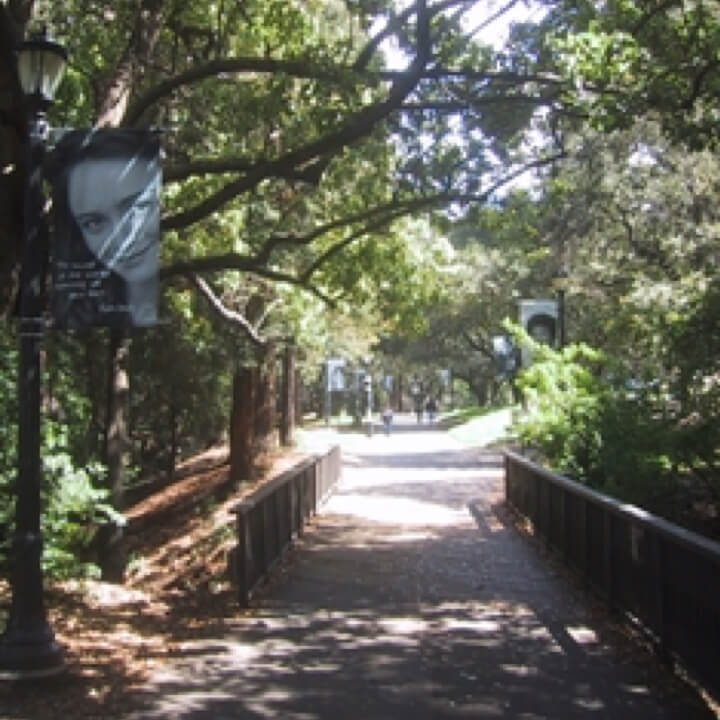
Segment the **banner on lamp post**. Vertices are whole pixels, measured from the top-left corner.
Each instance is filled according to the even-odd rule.
[[[327,385],[328,391],[345,391],[345,363],[344,359],[336,358],[327,359]]]
[[[546,344],[552,347],[556,346],[557,342],[558,305],[556,300],[546,299],[530,299],[519,301],[520,322],[522,326],[532,338],[538,342]],[[521,350],[521,361],[523,367],[527,367],[532,361],[531,352],[524,346]]]
[[[95,130],[66,132],[57,143],[52,156],[52,175],[54,238],[52,257],[53,289],[51,307],[56,326],[69,329],[100,326],[115,327],[141,327],[154,325],[157,321],[158,277],[158,248],[160,233],[160,198],[161,184],[160,139],[157,131]]]

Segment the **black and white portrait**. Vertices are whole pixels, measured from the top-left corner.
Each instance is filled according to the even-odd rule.
[[[557,330],[558,304],[556,299],[525,299],[519,301],[520,323],[531,337],[537,342],[553,347],[557,341]],[[522,346],[520,351],[522,368],[528,367],[532,361],[532,353],[528,347]]]
[[[538,342],[551,346],[555,345],[556,326],[556,322],[555,318],[545,313],[539,313],[532,316],[527,323],[527,331],[530,336]]]
[[[95,326],[150,326],[157,322],[158,266],[161,174],[159,136],[155,133],[145,131],[99,130],[67,132],[58,143],[53,154],[53,205],[54,209],[53,292],[52,307],[57,327],[72,328]]]

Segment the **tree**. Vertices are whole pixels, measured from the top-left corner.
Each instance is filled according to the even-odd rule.
[[[720,242],[716,201],[720,166],[713,152],[692,152],[667,140],[656,123],[640,122],[628,130],[602,134],[588,129],[566,137],[567,158],[558,165],[539,200],[539,214],[555,220],[544,225],[569,272],[570,341],[590,344],[602,353],[593,360],[594,371],[577,386],[568,382],[563,373],[572,371],[569,355],[537,369],[527,382],[544,396],[538,404],[541,423],[533,421],[530,433],[556,461],[597,485],[632,499],[642,498],[643,506],[687,523],[682,507],[705,507],[711,517],[720,497],[717,386],[717,338],[718,334],[717,263]],[[714,532],[695,517],[692,521],[704,532]]]
[[[575,107],[581,114],[587,114],[596,126],[605,130],[627,128],[639,117],[659,117],[665,131],[675,140],[698,149],[717,144],[718,135],[720,75],[717,58],[717,48],[720,41],[720,11],[715,2],[675,0],[669,2],[614,0],[601,5],[585,3],[580,14],[584,23],[571,34],[557,33],[555,47],[561,54],[565,76],[574,80],[571,93]]]
[[[291,334],[280,301],[293,286],[342,309],[373,304],[376,313],[415,291],[399,270],[408,247],[393,237],[393,223],[419,213],[451,215],[486,201],[499,186],[533,166],[548,162],[547,156],[524,155],[514,141],[539,108],[558,111],[559,86],[540,54],[513,64],[474,40],[460,20],[476,4],[467,0],[419,1],[398,13],[382,3],[373,6],[323,2],[190,3],[186,0],[127,0],[113,5],[85,0],[58,5],[44,0],[10,0],[0,6],[1,64],[4,166],[2,196],[12,202],[0,207],[0,225],[7,234],[0,259],[0,299],[5,316],[12,310],[22,232],[17,211],[25,170],[19,161],[24,125],[11,51],[35,23],[44,22],[69,45],[71,64],[51,121],[76,127],[163,127],[165,162],[163,273],[170,306],[175,294],[202,287],[211,305],[245,333],[244,347]],[[114,375],[103,420],[116,503],[121,503],[127,445],[122,428],[133,429],[125,413],[125,395],[134,396],[124,363],[134,357],[126,338],[115,336],[108,341]],[[408,64],[399,70],[386,67],[381,45],[392,38],[406,55]],[[248,297],[263,296],[272,312],[260,329],[246,312]],[[183,412],[169,403],[172,429]],[[518,55],[535,41],[529,36],[518,42]]]
[[[450,369],[454,378],[465,381],[480,406],[492,401],[500,384],[510,378],[498,365],[493,338],[505,334],[503,324],[506,319],[518,317],[518,298],[544,296],[549,287],[553,255],[549,246],[550,240],[541,233],[544,217],[541,204],[531,198],[527,191],[518,189],[468,214],[466,218],[452,227],[447,238],[436,240],[436,247],[444,246],[445,257],[441,263],[436,257],[434,263],[438,277],[435,282],[439,289],[425,308],[425,324],[400,334],[406,341],[394,343],[393,352],[420,366]]]
[[[234,269],[311,287],[320,265],[351,242],[389,225],[396,217],[457,202],[483,202],[487,197],[487,170],[495,165],[477,133],[499,122],[498,105],[511,112],[518,129],[533,107],[554,105],[556,80],[542,75],[508,70],[486,49],[469,42],[458,20],[473,4],[459,1],[430,5],[420,2],[398,15],[387,14],[381,30],[371,37],[361,29],[370,19],[361,8],[356,16],[332,2],[305,7],[263,2],[240,8],[147,0],[141,3],[122,3],[112,10],[95,3],[74,3],[61,11],[43,3],[9,3],[1,15],[4,29],[17,40],[34,10],[45,11],[57,34],[68,38],[72,63],[57,112],[75,125],[167,126],[166,213],[163,223],[168,245],[166,275]],[[409,58],[406,70],[381,70],[380,42],[394,35]],[[387,149],[390,138],[402,145],[403,163]],[[317,32],[312,14],[321,15],[332,32]],[[451,132],[451,115],[462,117],[462,125]],[[188,233],[199,252],[188,252]],[[432,136],[443,140],[429,147]],[[299,255],[300,264],[286,261]]]

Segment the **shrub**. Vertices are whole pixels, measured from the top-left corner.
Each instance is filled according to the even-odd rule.
[[[43,560],[44,570],[50,576],[56,577],[99,576],[99,570],[96,565],[82,559],[93,539],[98,527],[111,521],[122,525],[125,519],[108,504],[109,491],[101,485],[106,469],[98,463],[80,469],[74,465],[67,448],[67,428],[56,423],[46,422],[44,426],[45,434],[43,451],[44,509],[42,520],[45,545]]]
[[[531,346],[534,363],[520,374],[516,383],[523,393],[525,410],[513,428],[522,443],[537,450],[552,469],[605,492],[631,502],[641,502],[664,490],[670,480],[674,440],[669,422],[661,411],[663,399],[656,384],[631,383],[629,374],[622,371],[621,365],[600,352],[584,344],[571,345],[558,352],[533,342],[524,332],[514,329],[519,341]]]
[[[71,443],[68,425],[44,418],[42,426],[42,525],[45,543],[43,560],[46,572],[51,576],[68,576],[95,574],[98,570],[91,564],[80,559],[92,536],[94,528],[110,519],[118,521],[119,517],[107,503],[108,491],[100,488],[104,470],[99,464],[79,465],[73,459],[70,447]],[[17,398],[17,348],[15,336],[6,327],[0,330],[0,566],[7,568],[11,549],[14,521],[15,481],[18,463],[17,432],[18,405]]]

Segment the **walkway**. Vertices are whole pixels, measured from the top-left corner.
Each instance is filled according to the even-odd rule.
[[[255,601],[253,612],[238,617],[229,636],[184,647],[184,655],[157,673],[146,690],[150,708],[134,718],[332,720],[441,720],[458,718],[658,720],[664,718],[691,720],[714,717],[693,694],[612,628],[601,611],[529,541],[508,524],[501,505],[502,471],[500,455],[460,448],[446,433],[410,424],[389,437],[348,435],[343,439],[344,480],[323,513]]]

